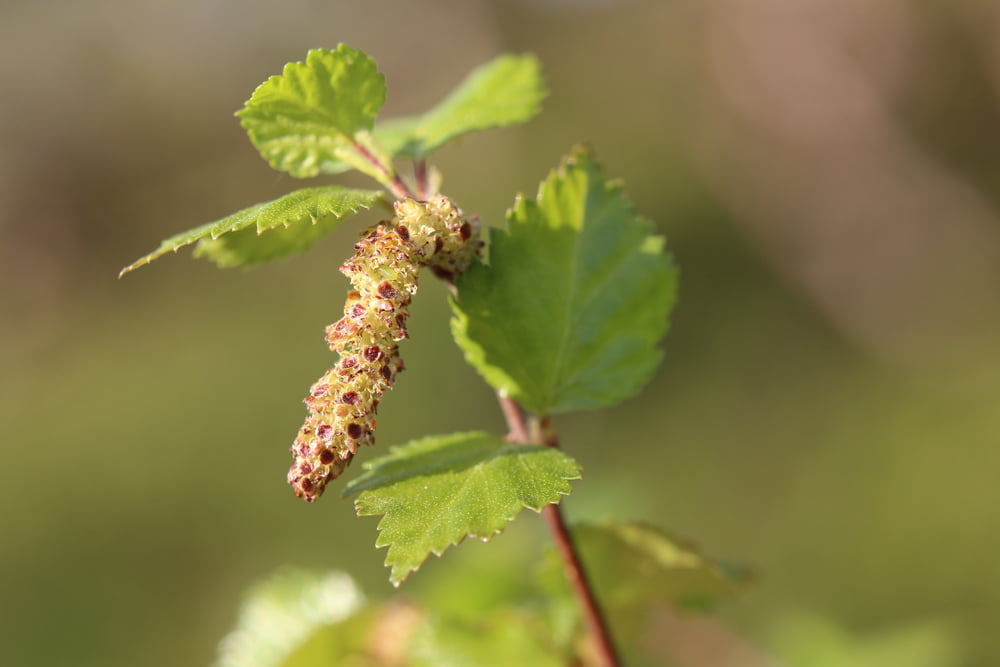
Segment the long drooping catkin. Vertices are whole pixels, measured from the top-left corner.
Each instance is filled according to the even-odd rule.
[[[356,253],[339,268],[352,282],[341,320],[328,327],[325,336],[332,350],[340,354],[340,360],[313,385],[305,401],[310,413],[290,448],[295,460],[287,475],[296,495],[312,503],[321,495],[327,483],[343,472],[360,445],[374,444],[375,416],[380,397],[393,386],[397,373],[404,369],[397,342],[408,337],[406,326],[409,304],[417,289],[419,268],[427,265],[440,276],[451,277],[464,271],[482,246],[477,223],[463,219],[460,210],[447,198],[439,195],[427,203],[406,199],[395,202],[395,218],[365,231],[355,247]]]

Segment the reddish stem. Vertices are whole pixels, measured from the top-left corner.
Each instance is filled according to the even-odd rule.
[[[414,162],[414,177],[416,182],[417,194],[418,199],[425,200],[428,194],[427,190],[428,185],[426,165],[426,161],[421,159]]]
[[[595,643],[598,654],[606,667],[619,667],[621,663],[613,643],[606,620],[598,604],[558,504],[551,504],[541,509],[563,563],[565,574],[577,599],[586,626]],[[534,444],[522,407],[515,401],[498,391],[498,399],[509,428],[508,440],[520,444]],[[538,424],[542,443],[547,446],[558,447],[558,442],[547,419],[542,419]]]
[[[509,439],[513,442],[520,444],[531,444],[531,439],[524,413],[522,409],[518,403],[501,392],[498,392],[498,399],[510,432]]]
[[[542,514],[548,525],[563,563],[565,574],[576,596],[589,632],[595,642],[598,654],[606,667],[618,667],[620,663],[604,615],[593,594],[591,584],[582,565],[558,504],[551,504],[542,509]]]
[[[400,199],[406,198],[413,199],[417,198],[401,178],[388,166],[383,163],[374,155],[358,142],[353,142],[354,149],[363,157],[372,164],[389,179],[387,186],[394,196]]]

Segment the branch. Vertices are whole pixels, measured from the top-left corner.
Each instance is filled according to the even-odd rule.
[[[558,504],[551,504],[543,508],[542,512],[562,560],[566,576],[575,594],[589,633],[595,642],[598,653],[605,667],[617,667],[621,665],[604,616],[598,604]],[[508,441],[522,444],[533,444],[531,433],[522,408],[517,402],[498,391],[498,399],[509,429]],[[541,429],[545,434],[542,440],[546,446],[557,447],[558,443],[547,419],[540,422]]]

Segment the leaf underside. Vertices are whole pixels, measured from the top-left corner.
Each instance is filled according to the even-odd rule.
[[[139,259],[121,271],[119,277],[164,255],[197,241],[203,242],[196,255],[215,260],[221,266],[249,266],[270,260],[285,257],[307,249],[320,237],[334,229],[343,217],[371,207],[383,194],[378,191],[358,190],[335,186],[300,189],[275,200],[254,205],[217,221],[205,224],[164,240],[156,250]]]
[[[476,264],[457,280],[458,296],[453,301],[452,332],[467,359],[489,383],[534,412],[545,414],[609,406],[635,394],[650,379],[662,356],[657,346],[666,331],[669,313],[675,301],[677,273],[669,255],[664,252],[664,238],[654,235],[651,224],[637,216],[618,183],[607,181],[588,149],[578,147],[540,186],[536,201],[519,197],[508,214],[509,232],[491,229],[490,265]]]
[[[568,480],[580,477],[579,465],[564,452],[548,447],[509,444],[497,437],[484,432],[470,432],[442,436],[432,436],[393,448],[390,454],[365,465],[366,473],[348,483],[343,494],[359,493],[354,505],[359,516],[382,515],[376,547],[389,546],[385,564],[391,568],[390,581],[397,586],[431,554],[439,555],[468,536],[487,540],[498,533],[525,507],[538,511],[571,492]]]

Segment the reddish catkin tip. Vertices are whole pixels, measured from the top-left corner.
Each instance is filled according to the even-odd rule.
[[[481,246],[478,221],[465,219],[451,201],[441,195],[425,202],[406,199],[395,202],[395,218],[363,232],[354,248],[356,253],[339,267],[352,283],[344,308],[344,317],[326,328],[326,342],[341,359],[311,387],[306,402],[310,415],[300,429],[291,449],[295,462],[286,475],[296,495],[311,503],[320,497],[327,483],[346,470],[359,446],[374,444],[375,412],[383,393],[392,387],[397,374],[405,368],[396,342],[407,338],[406,324],[411,297],[417,292],[419,268],[429,266],[436,274],[452,276],[465,270]]]

